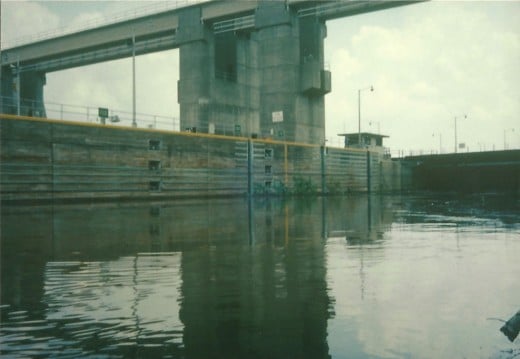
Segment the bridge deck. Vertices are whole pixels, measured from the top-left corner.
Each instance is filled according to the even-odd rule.
[[[57,37],[2,50],[0,57],[2,66],[20,63],[20,72],[33,71],[50,72],[128,57],[132,56],[132,38],[135,37],[135,55],[167,50],[179,47],[180,43],[176,37],[180,19],[184,11],[196,8],[200,13],[200,20],[213,26],[215,22],[232,19],[254,14],[259,1],[210,1],[198,4],[166,11]],[[341,17],[345,17],[412,3],[417,1],[379,1],[373,0],[351,1],[335,1],[317,5],[315,1],[287,0],[288,8],[300,17],[311,16],[317,17],[324,21]],[[254,28],[254,16],[252,21],[247,23]]]

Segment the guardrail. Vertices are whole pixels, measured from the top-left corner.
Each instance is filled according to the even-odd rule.
[[[99,116],[100,107],[68,104],[49,101],[42,102],[23,98],[20,101],[20,115],[25,116],[45,118],[55,120],[107,124],[124,127],[134,127],[163,130],[175,132],[195,132],[201,129],[193,128],[182,128],[179,116],[169,116],[136,112],[136,127],[133,123],[133,114],[131,111],[107,108],[103,108],[107,113],[102,117]],[[237,130],[234,123],[214,123],[212,126],[212,133],[229,136],[237,136]],[[4,113],[17,114],[17,100],[10,97],[4,96],[0,96],[0,113]]]
[[[91,29],[137,18],[162,12],[175,9],[197,3],[208,1],[209,0],[178,0],[176,1],[165,1],[151,5],[145,5],[121,12],[100,17],[87,22],[74,25],[64,26],[35,34],[16,38],[12,40],[2,41],[2,49],[11,48],[25,44],[44,40]]]

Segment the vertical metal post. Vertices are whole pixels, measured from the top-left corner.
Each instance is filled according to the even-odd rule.
[[[16,80],[17,100],[17,114],[19,117],[21,113],[20,110],[21,96],[21,92],[20,83],[21,83],[20,78],[21,75],[20,70],[20,58],[18,54],[17,65],[17,76]]]
[[[367,155],[366,160],[367,168],[366,173],[367,171],[367,192],[370,193],[371,191],[371,157],[370,152],[367,148]]]
[[[458,151],[457,134],[457,117],[454,117],[454,129],[455,147],[455,153],[459,152]],[[467,117],[467,115],[464,115],[463,119],[466,119]]]
[[[133,108],[132,123],[132,127],[137,127],[136,118],[136,87],[135,60],[135,33],[132,37],[132,77],[133,97]]]
[[[248,139],[247,145],[248,151],[248,157],[247,155],[248,163],[247,171],[248,173],[248,188],[247,192],[249,197],[253,196],[253,152],[254,154],[253,147],[253,143],[251,139]]]
[[[288,174],[288,147],[287,143],[284,143],[284,183],[286,187],[287,189],[289,185]]]
[[[455,139],[454,148],[454,152],[457,153],[457,117],[454,117],[454,141]]]
[[[326,148],[325,146],[321,146],[321,155],[320,153],[321,161],[321,194],[324,195],[326,194],[326,157]]]
[[[358,145],[360,149],[361,147],[361,102],[361,91],[363,90],[367,90],[374,91],[373,85],[369,87],[360,89],[358,89]]]
[[[361,89],[358,89],[358,145],[360,149],[361,147],[361,109],[360,111],[361,106],[360,101],[361,95]]]

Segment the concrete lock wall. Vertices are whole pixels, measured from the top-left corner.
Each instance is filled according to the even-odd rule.
[[[399,190],[400,172],[395,164],[376,153],[364,150],[332,148],[305,144],[183,132],[171,132],[147,129],[120,128],[113,126],[38,119],[0,114],[1,143],[0,166],[1,200],[71,200],[210,196],[308,194],[336,194],[371,191],[375,192]]]

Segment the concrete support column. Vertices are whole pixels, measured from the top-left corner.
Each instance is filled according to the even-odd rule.
[[[0,113],[11,114],[16,114],[17,111],[16,106],[16,97],[14,96],[16,91],[14,87],[15,82],[12,70],[9,66],[2,66],[1,70],[0,89]]]
[[[295,16],[290,14],[286,8],[284,2],[260,1],[255,14],[256,33],[258,41],[258,64],[261,81],[260,86],[260,125],[263,137],[270,137],[281,140],[295,140],[295,125],[297,121],[295,114],[295,95],[299,89],[299,36]],[[273,123],[273,113],[275,118]]]
[[[253,196],[253,184],[254,180],[253,175],[253,167],[254,143],[250,138],[247,143],[248,145],[247,150],[248,148],[248,196],[251,197]]]
[[[208,44],[203,41],[197,41],[180,46],[180,78],[178,84],[178,101],[180,105],[180,110],[181,130],[188,128],[195,128],[200,132],[208,132],[208,119],[210,99],[209,88],[209,67]]]
[[[319,144],[325,144],[325,94],[331,91],[331,76],[329,71],[325,70],[324,55],[324,40],[326,36],[326,27],[325,23],[314,17],[310,16],[298,19],[299,29],[300,58],[299,91],[295,96],[296,106],[295,106],[297,121],[295,136],[305,142]]]
[[[31,71],[32,72],[21,72],[19,80],[18,78],[17,69],[12,69],[7,66],[2,67],[0,88],[1,92],[0,107],[0,113],[17,114],[18,110],[18,103],[20,107],[20,115],[25,116],[46,117],[44,98],[44,86],[46,82],[46,77],[44,73]],[[20,100],[18,101],[18,96],[20,96]]]
[[[30,71],[32,72],[22,72],[20,80],[21,92],[21,104],[20,115],[25,116],[46,117],[46,114],[44,100],[44,86],[46,83],[46,77],[44,73]]]
[[[181,129],[195,128],[199,132],[243,136],[252,136],[318,144],[323,145],[325,140],[325,116],[324,95],[330,91],[330,73],[324,70],[323,41],[326,35],[325,23],[313,16],[300,18],[286,6],[285,2],[275,1],[260,1],[254,15],[255,28],[240,28],[214,33],[212,23],[205,24],[201,20],[201,10],[197,7],[186,8],[179,16],[179,25],[176,38],[180,45],[180,79],[178,85],[178,101],[180,105]]]
[[[261,75],[260,99],[261,107],[260,116],[263,135],[277,139],[318,144],[324,144],[325,138],[325,116],[324,95],[330,91],[330,72],[324,70],[324,39],[326,35],[326,29],[325,24],[315,17],[300,18],[288,10],[283,2],[260,1],[255,17],[259,45],[258,62]],[[273,113],[277,113],[276,117],[279,121],[283,116],[283,121],[273,123]]]
[[[205,26],[201,21],[201,11],[200,7],[185,8],[179,16],[179,25],[177,33],[177,39],[180,44],[179,51],[180,73],[178,85],[178,102],[180,105],[180,120],[181,130],[188,128],[195,128],[200,132],[208,132],[208,117],[210,98],[210,65],[212,61],[210,54],[210,45],[208,41],[208,31]]]
[[[371,164],[371,155],[370,151],[367,150],[366,155],[366,161],[367,185],[367,192],[370,193],[371,191],[371,186],[372,182],[371,175],[372,177]]]

